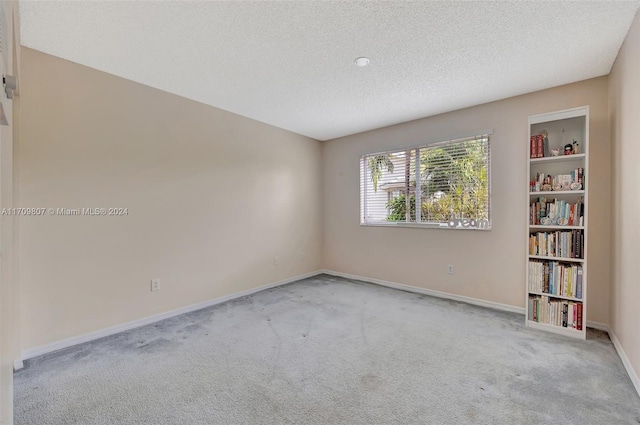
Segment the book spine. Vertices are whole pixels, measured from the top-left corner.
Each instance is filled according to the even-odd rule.
[[[582,185],[582,189],[585,190],[586,190],[584,182],[584,169],[582,168],[578,168],[578,183],[581,183]]]
[[[544,263],[544,283],[543,292],[548,293],[549,293],[549,263],[547,262],[548,263]]]
[[[537,156],[538,158],[542,158],[544,155],[544,143],[543,139],[544,139],[542,135],[538,135],[536,136],[537,146]]]
[[[573,328],[574,307],[574,303],[573,302],[569,302],[568,305],[567,324],[568,329],[569,328]]]
[[[570,212],[568,225],[571,226],[575,225],[574,224],[574,210],[575,206],[572,204],[570,208]]]
[[[537,158],[537,154],[536,149],[537,151],[537,145],[535,136],[531,136],[530,141],[530,159]]]
[[[576,298],[581,299],[582,299],[582,295],[583,275],[583,271],[582,266],[578,266],[577,271]]]
[[[577,303],[577,325],[576,329],[578,330],[582,330],[582,321],[583,307],[582,303]]]
[[[530,225],[534,225],[533,216],[534,204],[532,204],[530,205],[529,214],[529,223]]]

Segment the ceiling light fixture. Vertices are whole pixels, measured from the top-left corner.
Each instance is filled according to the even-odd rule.
[[[370,62],[370,60],[368,58],[364,57],[359,57],[355,59],[354,63],[358,66],[362,67],[367,66]]]

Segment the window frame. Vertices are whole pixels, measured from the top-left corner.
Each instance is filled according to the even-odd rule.
[[[493,128],[452,137],[440,138],[432,138],[420,143],[408,145],[403,145],[378,151],[362,153],[358,158],[359,182],[359,215],[358,220],[361,227],[395,227],[452,230],[467,230],[488,231],[492,231],[492,192],[491,187],[492,173],[491,148],[492,144]],[[461,141],[482,137],[487,135],[487,193],[488,201],[487,199],[488,217],[486,226],[480,225],[473,227],[468,223],[457,222],[456,224],[440,222],[418,222],[396,221],[367,222],[364,218],[363,212],[364,212],[366,200],[366,195],[363,195],[363,180],[365,179],[361,167],[365,158],[377,155],[391,154],[411,150],[429,148]]]

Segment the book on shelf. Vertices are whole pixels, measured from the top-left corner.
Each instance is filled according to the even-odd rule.
[[[544,281],[543,288],[542,287],[544,293],[549,293],[550,288],[549,283],[552,278],[550,274],[551,272],[549,268],[549,263],[545,261],[544,265],[543,276]]]
[[[536,136],[534,135],[533,134],[530,138],[530,158],[537,158],[537,147]]]
[[[576,329],[581,330],[582,330],[583,303],[578,303],[576,304],[577,310],[577,316],[576,321],[577,319],[577,325]]]
[[[540,134],[541,135],[532,135],[530,139],[530,158],[541,158],[548,155],[547,152],[545,156],[544,136]]]
[[[583,271],[582,266],[579,266],[577,271],[577,275],[576,286],[577,284],[576,293],[576,298],[582,299],[582,289]]]
[[[536,138],[537,146],[537,150],[538,158],[544,157],[544,137],[541,135],[537,135]]]
[[[583,326],[582,322],[583,318],[583,306],[582,302],[553,299],[549,297],[541,295],[530,295],[528,301],[528,315],[527,319],[534,322],[547,324],[569,329],[582,330]]]
[[[536,256],[570,258],[582,259],[584,248],[584,235],[582,229],[574,229],[567,231],[543,232],[535,232],[530,234],[529,239],[529,255]]]
[[[528,291],[533,292],[549,294],[551,296],[561,296],[582,299],[582,286],[583,266],[581,265],[564,263],[556,261],[536,260],[531,259],[528,263]]]
[[[530,214],[529,225],[557,225],[582,226],[584,222],[584,205],[583,198],[574,203],[572,203],[562,200],[539,197],[537,200],[533,199],[530,205]]]

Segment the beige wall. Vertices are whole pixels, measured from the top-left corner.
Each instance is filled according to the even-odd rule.
[[[22,349],[27,349],[317,270],[321,265],[321,145],[318,141],[25,48],[22,52],[22,126],[19,158],[21,206],[53,208],[112,207],[128,208],[129,216],[115,217],[42,216],[22,218],[20,226]],[[161,291],[150,292],[150,279],[161,278]],[[305,252],[305,260],[299,260],[298,252]]]
[[[638,14],[620,51],[610,75],[610,98],[611,128],[613,151],[612,165],[613,175],[612,251],[613,255],[612,270],[611,313],[611,326],[637,374],[640,373],[640,309],[637,304],[640,299],[640,250],[639,246],[640,236],[639,218],[640,204],[640,35],[640,14]]]
[[[325,142],[323,152],[324,182],[324,265],[327,269],[516,306],[524,307],[527,204],[528,177],[526,173],[526,162],[528,157],[527,118],[531,115],[586,105],[590,105],[590,223],[609,223],[610,151],[607,94],[607,77],[602,77],[582,82],[551,89]],[[360,155],[398,146],[405,146],[432,139],[453,137],[491,128],[495,131],[491,141],[492,231],[474,231],[373,227],[359,227],[359,171],[358,162]],[[609,323],[609,228],[605,225],[590,227],[589,256],[589,295],[588,320]],[[454,264],[454,276],[447,275],[447,264]]]

